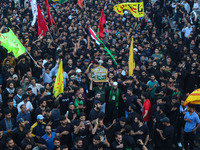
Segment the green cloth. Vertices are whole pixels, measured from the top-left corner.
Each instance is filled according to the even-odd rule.
[[[59,0],[59,4],[62,4],[68,0]],[[70,0],[69,0],[69,4],[70,2]]]
[[[6,48],[8,52],[8,53],[13,52],[14,57],[18,57],[26,52],[26,49],[25,48],[18,39],[10,28],[9,27],[9,32],[5,33],[1,33],[0,40],[0,45]]]
[[[109,94],[109,102],[115,101],[115,106],[118,107],[119,105],[119,89],[118,87],[115,91],[113,87],[112,87]]]
[[[77,106],[82,105],[84,104],[83,100],[80,100],[80,102],[77,98],[74,103],[75,107],[79,107]],[[78,109],[77,110],[77,115],[78,115],[81,113],[79,112],[84,110],[82,109],[83,110]]]

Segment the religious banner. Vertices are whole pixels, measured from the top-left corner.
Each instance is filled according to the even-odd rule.
[[[139,18],[139,17],[143,17],[144,15],[144,9],[143,2],[138,2],[140,3],[126,3],[116,4],[114,7],[115,12],[121,15],[125,15],[124,14],[123,10],[126,9],[130,11],[134,17]]]

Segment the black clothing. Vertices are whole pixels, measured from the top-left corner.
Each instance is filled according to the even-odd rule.
[[[73,145],[71,133],[73,132],[73,125],[71,123],[67,123],[67,124],[64,128],[62,125],[58,126],[57,130],[56,128],[56,133],[62,133],[63,131],[67,131],[70,133],[67,135],[63,135],[60,139],[61,145],[66,145],[67,143],[67,145],[70,149]]]
[[[170,126],[165,127],[162,134],[164,135],[162,136],[166,139],[164,140],[162,140],[162,148],[163,150],[172,149],[173,138],[174,134],[174,128],[171,124]]]

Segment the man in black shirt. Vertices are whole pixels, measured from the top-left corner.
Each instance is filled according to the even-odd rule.
[[[71,148],[71,150],[80,150],[82,148],[83,142],[81,138],[79,137],[77,137],[76,139],[75,137],[74,144],[75,142],[74,147]]]
[[[168,117],[164,117],[164,118],[160,120],[164,126],[164,129],[163,130],[157,129],[156,130],[159,134],[162,141],[162,143],[161,150],[168,150],[172,149],[172,145],[174,132],[174,128],[170,123],[170,121]]]
[[[93,142],[93,143],[89,145],[88,150],[100,150],[98,149],[105,150],[107,147],[107,145],[102,142],[100,142],[100,136],[96,135],[95,137],[94,135]]]
[[[25,133],[26,131],[25,136],[25,138],[21,141],[21,145],[22,149],[30,150],[30,149],[34,148],[35,144],[34,137],[33,139],[32,134],[30,130],[26,130]]]
[[[96,118],[97,120],[98,116],[98,115],[100,111],[101,107],[101,102],[98,100],[97,99],[94,103],[94,107],[95,108],[91,109],[89,116],[89,118],[92,123],[93,125],[94,123]]]
[[[72,143],[72,138],[71,134],[73,131],[73,125],[70,123],[68,123],[65,116],[61,116],[60,119],[60,124],[62,125],[58,126],[57,130],[56,128],[57,137],[59,137],[60,138],[61,146],[64,145],[66,145],[67,143],[67,145],[70,149],[73,145],[72,146],[73,141]]]
[[[20,146],[21,141],[25,138],[26,131],[25,128],[25,122],[23,118],[19,118],[17,121],[18,125],[18,127],[14,129],[13,133],[13,137],[17,145]]]

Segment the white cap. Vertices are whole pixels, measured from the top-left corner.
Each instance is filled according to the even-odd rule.
[[[118,85],[118,83],[117,82],[113,82],[113,86]]]
[[[82,72],[81,69],[77,69],[76,72],[77,73],[81,73]]]
[[[132,49],[136,52],[138,52],[138,49],[136,48]]]

